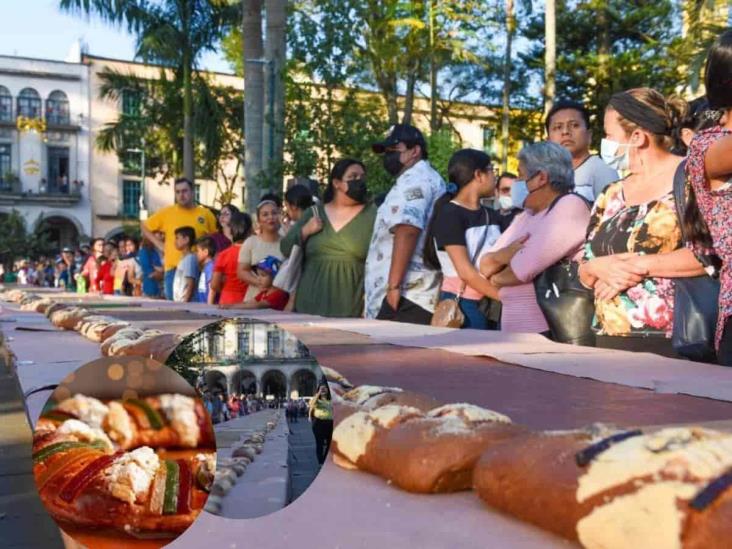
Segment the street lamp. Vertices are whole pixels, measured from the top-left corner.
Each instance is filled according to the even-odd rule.
[[[142,137],[141,144],[141,148],[126,149],[126,153],[135,153],[141,155],[141,177],[139,201],[138,203],[139,207],[139,217],[140,221],[147,220],[148,212],[145,206],[145,139]]]

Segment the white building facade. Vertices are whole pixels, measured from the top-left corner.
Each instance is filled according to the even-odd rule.
[[[45,230],[51,243],[57,246],[72,245],[92,234],[92,205],[90,199],[90,91],[88,67],[83,64],[5,56],[0,56],[0,216],[16,209],[24,217],[29,231]]]

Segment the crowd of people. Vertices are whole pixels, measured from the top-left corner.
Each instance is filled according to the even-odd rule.
[[[499,173],[487,152],[463,148],[450,158],[445,180],[430,164],[427,143],[418,128],[403,124],[394,126],[383,141],[372,145],[395,182],[386,195],[370,201],[366,167],[359,159],[345,158],[335,163],[322,198],[298,184],[283,195],[264,195],[253,217],[228,204],[217,215],[194,202],[192,182],[182,178],[175,181],[175,204],[158,211],[143,223],[141,246],[133,237],[114,242],[95,240],[78,251],[64,249],[54,265],[48,260],[20,265],[17,282],[53,284],[84,291],[158,297],[179,301],[200,301],[228,308],[269,308],[332,317],[358,317],[435,325],[447,318],[434,312],[443,309],[464,328],[539,333],[564,342],[562,322],[576,325],[582,316],[567,311],[548,312],[551,289],[560,298],[556,267],[561,265],[594,309],[587,323],[595,346],[648,351],[670,356],[682,355],[674,339],[674,325],[693,315],[689,303],[680,304],[676,290],[686,280],[704,276],[719,280],[717,325],[710,342],[719,363],[732,366],[732,274],[732,232],[728,222],[732,199],[732,31],[726,31],[709,50],[705,71],[706,96],[689,103],[644,87],[616,93],[605,108],[600,155],[591,154],[590,116],[584,104],[558,100],[545,119],[546,140],[524,146],[518,155],[518,174]],[[548,280],[550,291],[540,296],[536,289]],[[493,199],[494,207],[484,208],[485,199]]]
[[[213,424],[222,423],[234,419],[259,412],[266,409],[285,408],[287,404],[287,400],[283,398],[278,398],[267,400],[261,397],[252,394],[234,393],[227,395],[220,392],[214,393],[204,390],[203,395],[204,405],[209,413]]]
[[[323,381],[317,388],[315,395],[311,399],[299,398],[288,398],[280,397],[267,400],[252,394],[239,394],[233,393],[229,395],[220,392],[212,393],[207,390],[203,390],[203,398],[204,404],[214,424],[222,423],[241,417],[259,412],[265,409],[284,409],[287,423],[298,423],[301,418],[307,418],[311,425],[315,442],[316,457],[320,465],[325,462],[332,436],[333,426],[333,407],[327,383]]]

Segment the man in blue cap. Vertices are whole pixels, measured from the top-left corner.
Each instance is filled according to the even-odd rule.
[[[366,263],[365,284],[365,317],[421,324],[429,324],[438,300],[440,283],[440,273],[426,266],[423,259],[426,231],[436,200],[445,193],[446,187],[442,178],[429,164],[426,142],[421,132],[411,125],[399,124],[391,128],[385,140],[372,146],[373,152],[383,155],[384,169],[397,180],[378,210]]]

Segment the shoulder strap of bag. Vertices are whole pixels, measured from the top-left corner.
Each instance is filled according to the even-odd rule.
[[[477,258],[485,243],[489,229],[489,225],[490,221],[488,208],[483,208],[485,213],[485,222],[484,229],[479,242],[471,258],[471,264],[474,265]],[[459,301],[467,286],[463,280],[461,283],[460,289],[455,299]]]
[[[684,227],[684,222],[686,207],[686,196],[685,189],[686,181],[685,170],[686,160],[683,160],[679,165],[674,175],[673,184],[673,191],[675,206],[683,242],[687,242],[687,238]]]

